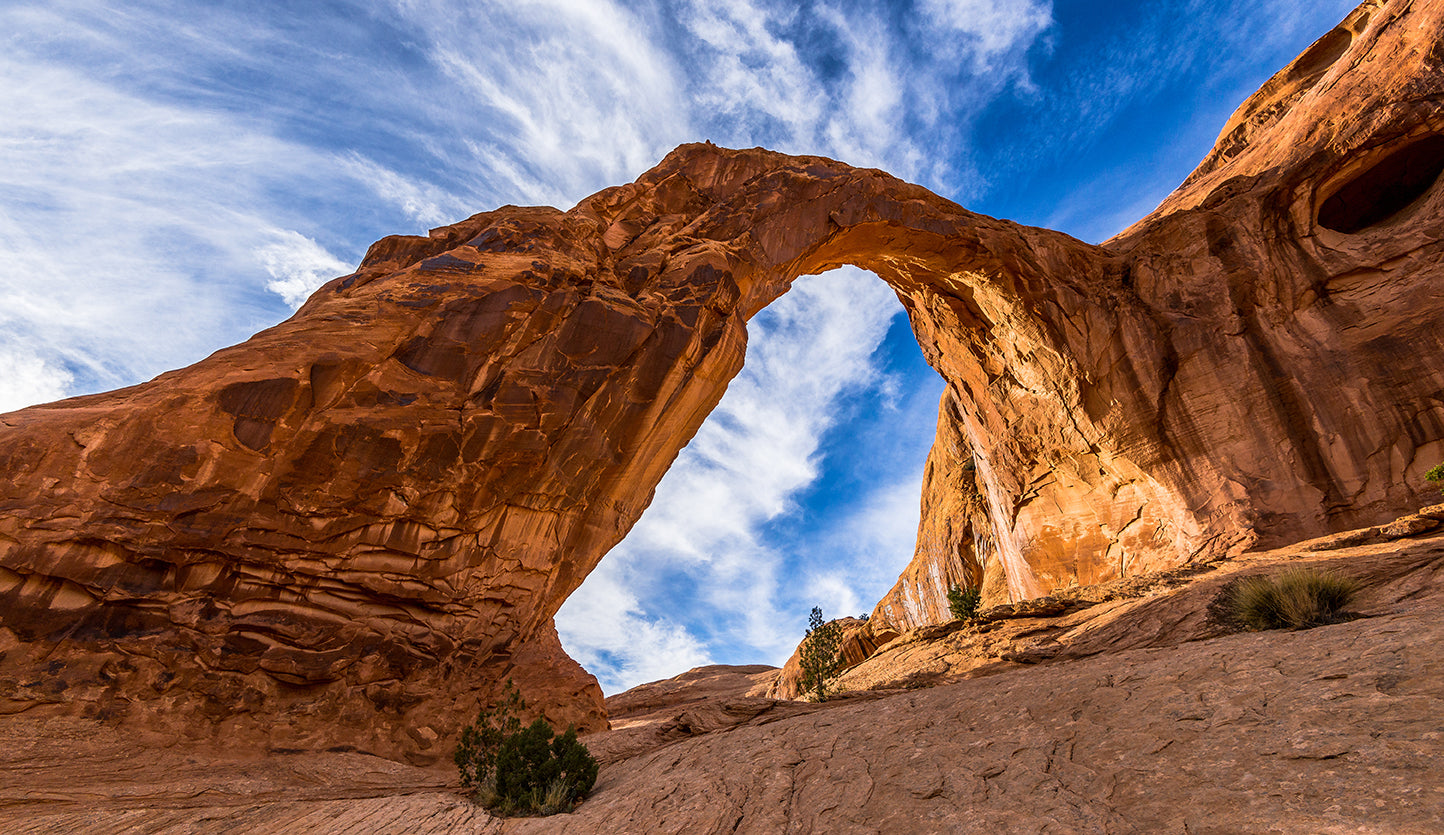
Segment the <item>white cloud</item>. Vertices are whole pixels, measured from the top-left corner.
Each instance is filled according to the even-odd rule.
[[[899,176],[952,192],[975,181],[975,176],[935,149],[954,146],[974,116],[1011,84],[1027,84],[1026,50],[1051,23],[1051,4],[1032,0],[988,5],[984,16],[968,15],[979,10],[935,2],[932,16],[921,11],[901,15],[866,4],[819,4],[802,11],[796,4],[758,0],[690,0],[676,5],[677,19],[691,37],[680,41],[677,52],[688,73],[684,84],[695,124],[721,145],[763,145],[787,152],[829,155],[858,165],[882,167]]]
[[[428,228],[446,225],[468,216],[476,211],[475,205],[463,196],[433,183],[409,178],[354,151],[341,156],[336,160],[337,172],[362,184],[383,201],[399,209],[408,217]]]
[[[909,66],[898,58],[894,41],[878,19],[850,19],[835,10],[828,10],[822,16],[831,26],[839,43],[847,48],[847,71],[839,90],[837,106],[828,108],[824,130],[831,155],[860,166],[883,167],[904,178],[916,177],[924,167],[921,154],[912,137],[904,134],[905,115],[910,106],[921,104],[921,112],[932,112],[932,105],[913,100],[900,76],[908,74]]]
[[[655,163],[676,144],[694,139],[688,103],[669,53],[639,9],[606,0],[538,0],[516,3],[407,0],[396,4],[408,25],[421,34],[429,58],[451,87],[439,96],[447,108],[467,114],[467,119],[450,112],[435,118],[472,135],[463,145],[471,155],[452,162],[474,168],[486,189],[504,201],[569,206],[595,189],[631,180]]]
[[[275,233],[277,240],[260,248],[256,253],[273,279],[265,287],[281,295],[288,305],[296,309],[317,289],[327,281],[350,271],[350,267],[332,255],[313,240],[293,231],[279,231]]]
[[[36,404],[49,402],[63,398],[73,379],[72,375],[63,369],[51,367],[41,358],[34,354],[18,350],[0,348],[0,414]]]
[[[639,584],[621,560],[608,559],[589,575],[583,588],[571,596],[557,616],[556,623],[569,654],[597,677],[607,695],[621,692],[639,683],[669,678],[694,667],[712,663],[708,650],[680,623],[664,615],[646,613],[633,589]]]
[[[0,149],[7,163],[0,171],[0,194],[6,206],[0,222],[0,347],[32,353],[48,366],[75,368],[85,390],[127,384],[207,354],[228,336],[231,342],[252,330],[252,314],[235,279],[245,275],[251,248],[268,225],[244,213],[257,159],[277,153],[278,143],[237,131],[223,120],[136,99],[70,69],[0,58]]]
[[[817,152],[817,133],[826,113],[828,93],[800,56],[794,44],[772,32],[797,10],[740,0],[692,0],[681,7],[680,20],[696,39],[694,56],[707,70],[691,79],[696,107],[707,122],[726,122],[730,136],[766,137],[775,148]]]
[[[920,0],[920,10],[927,23],[936,28],[938,36],[926,40],[929,50],[950,59],[970,62],[975,72],[992,72],[1017,73],[1026,68],[1017,58],[1018,52],[1027,50],[1043,31],[1052,25],[1052,3],[1047,0]]]

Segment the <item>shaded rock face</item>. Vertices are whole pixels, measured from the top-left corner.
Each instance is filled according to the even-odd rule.
[[[982,585],[987,599],[994,601],[1008,599],[1002,560],[989,558],[996,554],[987,502],[982,495],[971,446],[965,436],[958,401],[952,391],[945,391],[941,402],[936,437],[925,466],[920,521],[914,556],[895,584],[874,609],[875,625],[886,624],[897,630],[950,620],[951,615],[946,594],[951,585],[975,589]]]
[[[849,263],[875,272],[898,292],[926,357],[947,382],[916,565],[877,612],[900,628],[935,614],[938,596],[914,582],[915,612],[906,605],[908,576],[984,582],[990,603],[1175,565],[1191,558],[1377,523],[1419,505],[1422,472],[1444,455],[1444,336],[1440,336],[1441,79],[1444,2],[1367,3],[1245,104],[1201,168],[1153,214],[1103,246],[974,214],[913,184],[825,159],[688,144],[631,184],[602,191],[570,210],[506,207],[418,237],[389,237],[375,244],[356,273],[327,284],[292,319],[194,365],[131,388],[0,416],[0,711],[83,712],[282,746],[314,738],[424,759],[448,752],[452,734],[508,676],[556,723],[606,724],[596,683],[562,654],[550,620],[564,599],[641,515],[659,479],[742,365],[748,319],[801,277]]]

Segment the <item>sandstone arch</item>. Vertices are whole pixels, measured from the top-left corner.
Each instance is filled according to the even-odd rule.
[[[658,480],[741,366],[748,319],[802,275],[849,263],[873,271],[898,290],[926,356],[948,383],[928,484],[918,560],[956,557],[974,541],[989,543],[990,594],[1022,597],[1260,542],[1268,544],[1391,518],[1419,501],[1422,471],[1444,455],[1444,300],[1437,291],[1444,190],[1430,185],[1388,229],[1344,233],[1317,222],[1325,189],[1378,145],[1439,132],[1441,6],[1415,3],[1404,26],[1399,3],[1364,3],[1333,36],[1245,104],[1206,163],[1156,212],[1102,247],[974,214],[915,185],[822,158],[684,145],[632,184],[602,191],[570,210],[506,207],[421,236],[379,240],[355,274],[327,284],[292,319],[190,367],[133,387],[0,416],[0,708],[128,716],[139,726],[195,732],[194,709],[215,727],[273,742],[338,741],[425,758],[447,752],[445,740],[491,685],[512,674],[554,720],[603,724],[596,684],[560,652],[550,617],[644,509]],[[964,515],[953,493],[968,482],[979,486]],[[1353,70],[1365,57],[1394,75]]]

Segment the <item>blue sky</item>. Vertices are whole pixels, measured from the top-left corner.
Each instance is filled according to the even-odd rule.
[[[5,0],[0,18],[0,410],[131,384],[194,361],[283,319],[323,280],[349,272],[375,238],[419,231],[508,203],[568,206],[601,187],[632,180],[678,143],[698,140],[827,155],[913,179],[975,210],[1100,241],[1144,215],[1193,169],[1232,110],[1266,78],[1341,19],[1354,3],[1322,0],[912,0],[906,2],[513,0],[242,2]],[[911,556],[920,478],[941,384],[920,359],[893,295],[870,274],[848,271],[808,280],[757,318],[745,372],[664,481],[639,527],[566,605],[557,619],[566,645],[612,691],[704,663],[781,662],[795,645],[813,604],[833,615],[867,611]]]

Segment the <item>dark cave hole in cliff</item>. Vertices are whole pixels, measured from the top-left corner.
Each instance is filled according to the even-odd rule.
[[[1434,134],[1414,141],[1389,153],[1362,173],[1357,175],[1326,199],[1319,210],[1318,223],[1323,227],[1348,234],[1352,234],[1382,223],[1400,213],[1429,191],[1444,171],[1444,135]]]

